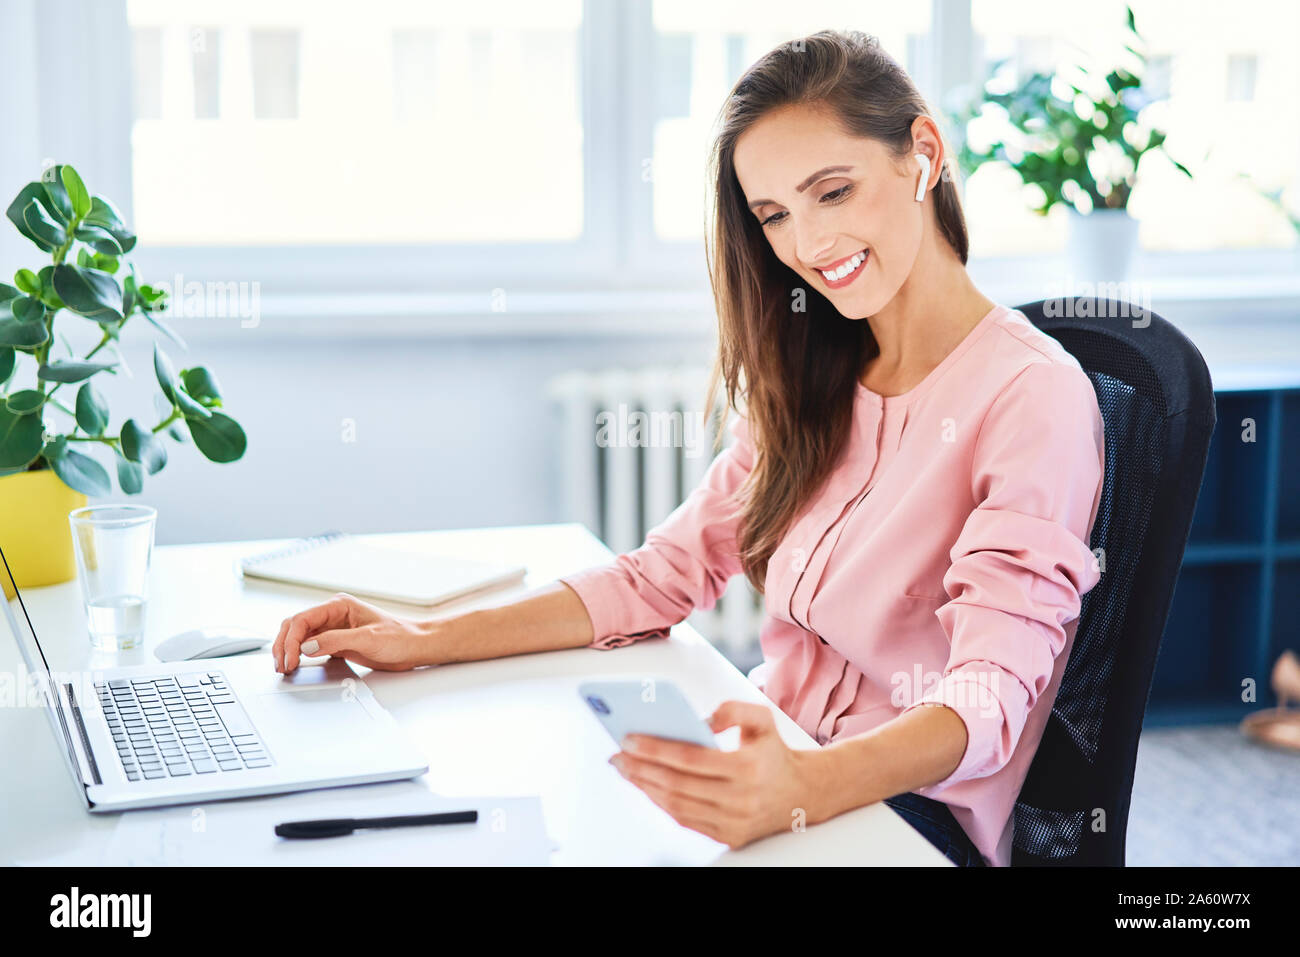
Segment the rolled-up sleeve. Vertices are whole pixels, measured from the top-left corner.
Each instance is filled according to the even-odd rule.
[[[976,504],[950,553],[951,563],[942,581],[949,600],[935,611],[951,645],[951,653],[940,681],[905,711],[928,704],[945,704],[961,717],[968,733],[966,750],[957,768],[944,780],[921,791],[929,796],[957,782],[994,774],[1010,761],[1030,711],[1051,681],[1055,664],[1067,641],[1067,625],[1079,615],[1082,597],[1099,581],[1100,571],[1088,543],[1100,499],[1104,466],[1104,431],[1094,389],[1085,374],[1075,366],[1047,362],[1031,364],[1014,378],[988,411],[974,447],[971,491]]]
[[[712,608],[725,589],[728,581],[741,570],[737,547],[741,488],[753,467],[754,451],[744,418],[737,418],[730,427],[733,442],[714,459],[701,482],[678,508],[648,533],[643,546],[618,556],[612,562],[560,577],[582,600],[592,622],[595,636],[590,646],[605,649],[620,647],[644,638],[662,636],[694,610]]]

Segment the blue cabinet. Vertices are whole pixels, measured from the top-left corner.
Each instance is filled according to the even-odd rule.
[[[1300,389],[1216,393],[1217,421],[1182,569],[1156,666],[1146,720],[1147,726],[1237,721],[1250,712],[1277,704],[1268,682],[1272,665],[1286,647],[1300,651]],[[1255,701],[1243,701],[1249,680],[1254,682]]]

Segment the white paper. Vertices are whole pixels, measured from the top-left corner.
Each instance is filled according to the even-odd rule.
[[[104,866],[112,862],[104,860],[104,849],[91,846],[82,846],[56,852],[52,854],[29,858],[15,858],[11,863],[13,867],[93,867]]]
[[[413,781],[383,784],[330,789],[272,797],[123,812],[103,859],[105,864],[137,866],[314,866],[396,865],[403,866],[546,866],[555,847],[547,836],[539,797],[439,797]],[[472,824],[420,826],[356,831],[348,836],[307,840],[282,839],[274,834],[274,825],[290,821],[351,817],[369,817],[477,809],[479,820]]]

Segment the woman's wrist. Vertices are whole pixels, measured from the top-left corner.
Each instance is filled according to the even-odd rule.
[[[808,823],[818,823],[848,811],[945,780],[960,762],[966,745],[966,728],[959,715],[947,707],[937,706],[910,711],[868,732],[837,741],[817,750],[800,751],[809,794]]]
[[[846,810],[842,805],[841,796],[837,790],[837,784],[842,782],[843,774],[839,764],[843,757],[842,752],[834,748],[819,748],[807,750],[797,750],[793,752],[799,777],[804,781],[802,789],[805,795],[804,806],[807,824],[812,825],[821,823],[834,817]]]
[[[798,752],[806,757],[804,774],[809,781],[811,794],[808,818],[809,824],[820,823],[852,810],[881,801],[906,788],[890,790],[887,767],[890,763],[881,749],[883,742],[869,733],[838,741],[818,749]]]
[[[456,660],[457,646],[462,630],[459,624],[464,614],[447,618],[429,619],[417,623],[420,639],[420,665],[440,665],[450,663]]]

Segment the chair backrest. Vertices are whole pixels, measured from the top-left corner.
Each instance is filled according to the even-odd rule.
[[[1013,865],[1122,865],[1137,746],[1157,656],[1196,505],[1216,417],[1210,374],[1199,351],[1185,335],[1159,315],[1114,300],[1064,298],[1040,301],[1017,307],[1037,327],[1056,338],[1088,374],[1096,390],[1105,430],[1105,484],[1090,544],[1102,563],[1099,583],[1083,597],[1076,635],[1054,706],[1014,811]]]

